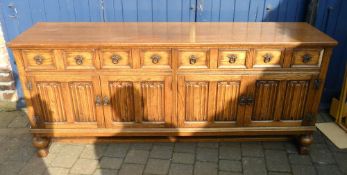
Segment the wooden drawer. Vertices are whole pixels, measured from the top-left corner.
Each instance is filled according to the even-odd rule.
[[[96,65],[95,52],[94,50],[66,50],[64,51],[63,52],[63,57],[64,61],[65,69],[96,69]]]
[[[132,68],[132,64],[131,51],[130,49],[104,49],[100,50],[100,56],[101,68],[104,69],[114,69],[123,68],[127,69]]]
[[[170,69],[171,67],[171,49],[150,49],[146,50],[142,50],[140,51],[141,63],[141,67],[144,68],[159,68]]]
[[[197,50],[193,49],[188,49],[190,50],[179,50],[178,53],[179,64],[179,68],[208,68],[209,62],[209,50],[200,50],[202,49]]]
[[[255,52],[255,57],[253,63],[253,67],[256,68],[266,68],[277,67],[281,67],[282,65],[283,60],[282,53],[282,49],[256,49]]]
[[[292,67],[320,67],[324,50],[322,49],[295,49],[293,53],[292,62]]]
[[[25,70],[54,70],[56,69],[56,65],[54,57],[54,53],[53,50],[22,50],[23,63],[24,63]]]
[[[246,50],[220,50],[219,53],[218,64],[218,68],[246,68],[246,60],[248,56],[248,51]]]

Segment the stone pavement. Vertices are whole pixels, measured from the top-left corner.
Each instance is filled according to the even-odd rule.
[[[186,175],[190,174],[201,175],[235,175],[239,174],[252,175],[260,175],[264,174],[275,175],[285,175],[289,174],[300,175],[308,175],[313,174],[326,175],[332,175],[347,174],[347,150],[339,150],[319,132],[315,132],[314,137],[314,142],[309,155],[298,155],[295,145],[289,142],[268,142],[234,143],[223,142],[217,143],[153,143],[111,144],[77,144],[53,143],[50,148],[50,153],[48,157],[44,158],[40,158],[36,157],[35,151],[31,144],[31,137],[26,128],[28,123],[23,113],[18,111],[13,112],[0,112],[0,175],[10,175],[14,174],[33,175],[38,175],[57,174],[61,175],[70,174],[86,174],[105,175],[118,174],[122,175],[155,174]],[[320,121],[329,120],[325,115],[320,115]]]

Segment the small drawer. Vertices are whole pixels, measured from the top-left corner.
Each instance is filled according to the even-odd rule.
[[[160,50],[155,49],[153,49],[148,50],[142,50],[140,51],[141,63],[141,68],[156,68],[161,69],[159,68],[166,69],[170,69],[171,67],[171,50],[169,49],[158,49]]]
[[[54,57],[54,54],[53,50],[22,50],[23,61],[25,69],[28,70],[54,70],[56,69],[56,65]]]
[[[246,50],[220,50],[219,53],[218,64],[218,68],[246,68],[246,61],[248,53],[248,51]]]
[[[293,53],[292,64],[291,68],[292,67],[320,67],[324,50],[322,49],[295,49]]]
[[[127,69],[132,68],[131,50],[129,49],[120,49],[114,50],[102,49],[104,50],[100,50],[100,56],[101,68],[104,69],[114,69],[123,68]]]
[[[65,67],[67,69],[96,69],[95,51],[93,50],[65,50],[64,52],[63,50],[63,55]]]
[[[207,50],[179,50],[178,54],[179,62],[179,68],[208,68],[209,62],[209,51]]]
[[[253,67],[256,68],[262,68],[281,67],[282,65],[283,60],[282,55],[282,50],[278,49],[257,49],[255,52],[255,57]]]

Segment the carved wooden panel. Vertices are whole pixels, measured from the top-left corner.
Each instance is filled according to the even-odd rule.
[[[131,50],[129,49],[104,49],[100,50],[100,56],[101,68],[104,69],[123,68],[131,68],[132,66]]]
[[[53,50],[22,50],[22,52],[23,62],[26,70],[31,70],[56,69],[56,65],[54,57],[54,53]]]
[[[253,67],[265,68],[268,67],[281,67],[282,61],[282,50],[270,49],[258,49],[254,52],[256,52],[256,55],[254,59],[254,63]]]
[[[38,117],[45,122],[65,122],[66,120],[66,115],[64,109],[64,105],[62,87],[61,83],[57,82],[37,82],[36,86],[37,92],[36,103],[40,106],[41,116]]]
[[[240,91],[240,82],[218,82],[217,86],[216,105],[216,110],[215,121],[236,121],[237,116],[238,102],[239,95]]]
[[[134,91],[133,82],[124,81],[122,82],[111,82],[109,83],[109,87],[111,99],[111,104],[112,120],[115,122],[134,122],[135,120],[134,105]]]
[[[96,69],[95,62],[95,52],[91,50],[92,51],[82,50],[65,50],[63,53],[65,68],[68,69]]]
[[[251,118],[253,121],[274,120],[274,114],[279,86],[279,81],[272,81],[262,80],[256,82],[256,86],[255,97],[254,96],[255,101],[253,109],[252,118]]]
[[[209,51],[207,50],[179,50],[178,54],[179,64],[179,68],[208,68],[209,66]]]
[[[72,104],[72,109],[74,117],[75,122],[96,122],[95,95],[93,91],[93,84],[90,82],[70,82],[69,84],[69,88]]]
[[[185,117],[185,121],[207,121],[208,117],[208,82],[186,82],[185,85],[185,94],[186,92],[185,101],[185,113],[186,111]]]
[[[220,50],[219,53],[218,64],[218,68],[246,68],[246,64],[247,52],[249,51],[243,50]]]
[[[309,81],[288,81],[284,100],[284,104],[283,113],[281,119],[284,120],[301,120],[304,114],[304,110],[309,87]]]
[[[142,96],[143,112],[143,121],[149,121],[153,122],[164,121],[165,113],[164,114],[165,105],[164,96],[165,98],[164,89],[164,82],[142,82],[141,85]]]
[[[140,54],[141,60],[141,67],[144,68],[171,68],[171,50],[169,49],[163,49],[161,50],[141,50]]]

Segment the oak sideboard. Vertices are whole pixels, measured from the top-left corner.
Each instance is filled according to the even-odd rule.
[[[38,23],[8,43],[14,54],[27,105],[27,113],[31,126],[30,130],[34,137],[33,145],[38,148],[38,156],[48,155],[48,146],[51,139],[71,139],[106,138],[168,138],[172,140],[176,138],[201,138],[226,137],[241,140],[267,140],[285,138],[298,138],[300,153],[308,153],[308,147],[313,141],[312,134],[315,129],[316,116],[332,51],[337,42],[308,24],[303,23],[164,23]]]

